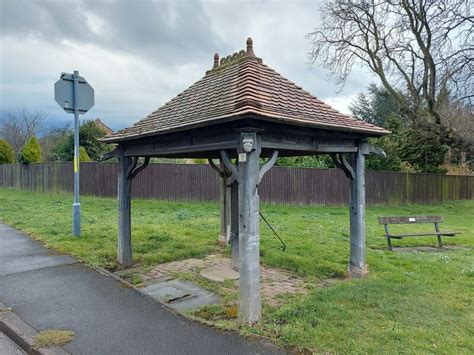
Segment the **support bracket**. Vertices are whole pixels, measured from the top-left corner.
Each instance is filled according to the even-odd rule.
[[[214,169],[217,173],[219,177],[224,178],[230,177],[232,174],[221,169],[218,165],[214,163],[213,159],[210,159],[209,157],[208,162],[212,169]]]
[[[351,165],[347,161],[342,153],[338,153],[336,154],[331,154],[332,161],[333,161],[336,166],[342,170],[349,179],[354,180],[355,178],[355,173]]]
[[[227,151],[225,150],[221,150],[221,154],[222,160],[224,164],[227,168],[232,174],[236,181],[237,180],[238,181],[239,180],[238,177],[239,176],[237,167],[232,162]]]
[[[362,143],[359,149],[361,150],[362,154],[367,155],[371,154],[379,156],[386,157],[387,156],[384,150],[367,143]]]
[[[127,179],[131,180],[136,177],[137,174],[144,169],[149,165],[150,157],[146,157],[145,156],[144,161],[141,165],[137,166],[138,164],[139,157],[134,157],[133,156],[131,165],[127,172]]]
[[[213,159],[209,158],[208,161],[208,162],[212,169],[216,171],[218,175],[218,176],[222,178],[224,174],[222,170],[214,163]]]
[[[105,153],[106,154],[101,155],[101,157],[97,160],[100,162],[106,161],[113,158],[117,157],[118,153],[117,149],[114,149],[113,151]]]
[[[278,157],[278,150],[274,150],[272,153],[272,155],[265,164],[262,165],[259,172],[259,183],[260,183],[264,175],[272,168],[276,161]]]
[[[266,163],[261,166],[259,172],[259,184],[266,172],[268,172],[272,168],[276,161],[278,157],[278,150],[274,150],[271,156]],[[222,149],[221,153],[222,159],[224,163],[228,170],[232,172],[232,176],[238,181],[238,170],[236,166],[230,159],[228,152]],[[214,169],[220,173],[220,169],[215,165]],[[211,161],[209,158],[210,163],[211,165]]]

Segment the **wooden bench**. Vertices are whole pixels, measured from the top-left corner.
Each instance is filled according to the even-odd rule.
[[[443,220],[441,216],[400,216],[396,217],[378,217],[379,224],[383,224],[385,229],[385,235],[387,239],[388,250],[392,250],[391,239],[402,239],[408,237],[415,237],[436,236],[438,240],[439,247],[443,247],[441,237],[444,236],[454,236],[460,233],[458,232],[440,232],[439,225]],[[433,222],[434,226],[435,232],[420,233],[400,234],[390,234],[389,229],[389,224],[428,224]]]

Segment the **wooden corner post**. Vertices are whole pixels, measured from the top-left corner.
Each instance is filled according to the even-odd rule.
[[[353,175],[350,181],[350,253],[349,272],[352,277],[364,277],[368,272],[368,267],[365,260],[365,209],[366,205],[365,198],[365,156],[360,144],[358,151],[351,154],[351,166],[353,170]]]
[[[231,245],[232,264],[232,268],[238,271],[240,266],[239,251],[239,210],[238,197],[239,199],[238,190],[238,183],[235,179],[230,186],[231,193],[230,191],[230,236],[229,241]]]
[[[239,185],[238,192],[239,224],[239,242],[240,264],[239,268],[240,276],[239,320],[248,323],[253,323],[260,320],[261,314],[260,283],[259,227],[259,200],[258,189],[260,169],[259,165],[261,148],[260,145],[260,137],[254,132],[242,132],[240,138],[240,145],[238,151],[238,166],[239,176],[238,181]]]
[[[117,148],[118,166],[118,245],[117,252],[118,260],[121,265],[128,266],[132,265],[131,229],[131,179],[129,176],[129,172],[132,165],[132,158],[124,155],[123,148]]]
[[[225,237],[226,243],[230,243],[231,229],[231,211],[232,207],[231,196],[231,189],[232,175],[230,171],[226,168],[224,163],[222,162],[223,171],[225,175],[223,180],[225,190],[224,191],[225,199],[224,197],[225,211],[225,215],[223,218],[225,221]]]
[[[220,165],[216,165],[212,159],[208,159],[209,164],[217,173],[219,177],[220,211],[220,230],[218,240],[219,245],[224,246],[230,242],[231,224],[231,188],[230,186],[231,174],[225,165],[222,159],[220,159]]]
[[[232,248],[233,267],[238,256],[239,260],[239,286],[240,290],[239,301],[239,321],[247,323],[254,323],[260,320],[261,316],[260,281],[260,257],[259,234],[259,203],[258,186],[263,176],[274,164],[278,156],[278,151],[273,151],[271,158],[260,168],[261,138],[256,132],[250,131],[240,132],[238,150],[238,168],[231,161],[227,151],[221,151],[221,155],[225,165],[237,180],[238,185],[234,182],[231,186],[231,194],[232,206],[231,210]],[[236,222],[238,218],[238,233],[236,229]],[[238,215],[235,213],[238,207]],[[238,248],[235,246],[238,240]]]
[[[222,161],[220,163],[220,175],[219,173],[220,179],[219,183],[220,197],[220,227],[219,240],[219,244],[225,246],[228,242],[227,234],[228,226],[228,215],[227,211],[228,207],[227,200],[228,199],[227,194],[227,176],[225,167]]]

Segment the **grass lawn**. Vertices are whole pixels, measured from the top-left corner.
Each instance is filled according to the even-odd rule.
[[[281,345],[311,349],[316,352],[353,353],[474,353],[474,200],[431,205],[415,205],[370,207],[367,211],[367,257],[370,273],[367,278],[359,280],[346,279],[326,287],[313,286],[306,297],[289,297],[283,306],[276,308],[265,304],[263,322],[253,327],[239,327],[243,333],[254,333],[268,336]],[[82,197],[82,235],[79,239],[71,236],[72,196],[64,194],[45,194],[0,188],[0,220],[32,235],[49,247],[72,254],[89,264],[114,270],[117,266],[116,261],[117,212],[115,199]],[[281,252],[279,243],[265,224],[261,224],[262,263],[290,270],[304,278],[309,286],[327,278],[345,278],[349,253],[349,230],[348,207],[332,207],[271,206],[263,204],[260,209],[287,244],[287,251]],[[201,256],[220,250],[217,244],[219,213],[217,203],[185,203],[150,200],[133,200],[132,217],[132,236],[134,259],[145,267],[168,261]],[[382,227],[377,222],[378,215],[439,214],[445,218],[440,230],[460,231],[461,235],[454,238],[444,238],[445,245],[462,245],[468,248],[434,253],[400,253],[387,251]],[[436,237],[407,239],[393,242],[394,246],[435,245]],[[431,229],[433,225],[401,227],[397,230],[413,231],[413,227]],[[228,328],[238,327],[222,320],[218,325]]]

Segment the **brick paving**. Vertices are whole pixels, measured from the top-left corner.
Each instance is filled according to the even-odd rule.
[[[304,280],[287,271],[279,269],[261,266],[261,290],[262,298],[267,302],[274,305],[278,305],[278,296],[285,294],[304,294],[308,291],[304,286]],[[202,269],[210,267],[226,267],[231,264],[231,259],[218,254],[211,254],[201,259],[193,258],[179,261],[175,261],[158,265],[142,276],[143,280],[146,282],[162,278],[169,277],[177,273],[194,273],[198,275]],[[238,288],[238,279],[234,284]]]

